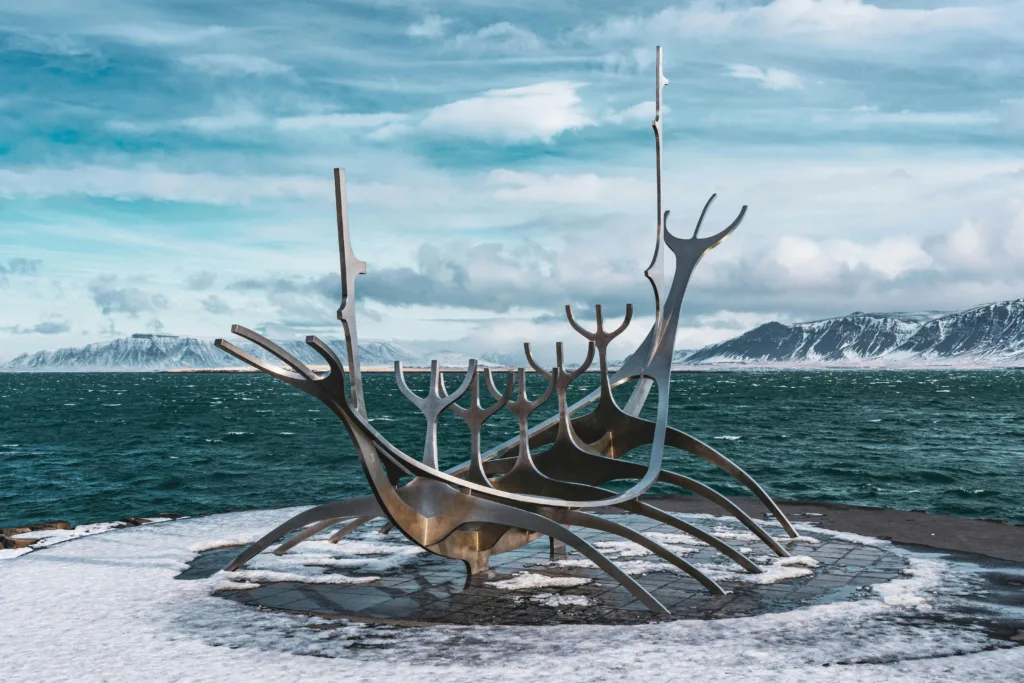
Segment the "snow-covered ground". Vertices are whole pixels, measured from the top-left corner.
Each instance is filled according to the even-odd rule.
[[[0,681],[391,681],[624,681],[769,681],[1019,681],[1024,670],[1024,649],[990,638],[978,630],[939,620],[921,620],[917,615],[956,610],[957,595],[971,589],[971,578],[954,564],[936,560],[915,560],[908,575],[881,585],[862,599],[749,618],[671,622],[634,626],[468,627],[395,628],[359,625],[250,608],[211,594],[227,580],[223,574],[192,581],[174,580],[198,551],[253,538],[295,513],[295,509],[226,514],[119,529],[82,537],[0,563],[0,639],[9,654],[0,665]],[[339,564],[338,550],[311,544],[303,556],[322,556],[320,565],[264,556],[249,575],[230,581],[240,589],[274,571],[311,580],[328,568],[380,567],[381,571],[415,561],[417,553],[394,541],[356,541],[345,551],[351,560]],[[828,532],[806,528],[801,531],[811,537]],[[798,562],[788,568],[807,571],[812,568]]]

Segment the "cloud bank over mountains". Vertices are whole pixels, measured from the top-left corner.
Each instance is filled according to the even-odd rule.
[[[290,339],[309,333],[337,336],[338,275],[330,168],[347,167],[355,253],[370,264],[359,284],[362,338],[392,339],[473,354],[512,352],[525,339],[540,345],[575,339],[561,316],[566,302],[581,313],[601,302],[610,314],[634,302],[639,314],[629,334],[642,336],[652,297],[642,272],[650,259],[655,221],[651,131],[654,44],[666,47],[665,189],[670,229],[689,230],[709,193],[720,193],[707,226],[727,223],[744,202],[751,207],[743,227],[699,266],[687,298],[679,344],[687,349],[720,342],[768,320],[790,322],[867,310],[953,310],[1024,295],[1024,102],[1018,89],[1024,51],[1024,4],[1015,1],[893,7],[857,0],[589,3],[585,9],[529,1],[499,10],[467,2],[426,2],[410,7],[357,3],[338,8],[298,0],[287,8],[262,5],[169,6],[150,0],[42,0],[0,9],[0,124],[2,221],[0,225],[0,357],[144,331],[215,337],[236,321]]]

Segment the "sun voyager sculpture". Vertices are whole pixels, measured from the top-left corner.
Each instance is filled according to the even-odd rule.
[[[355,284],[367,265],[352,253],[344,171],[335,168],[335,190],[341,260],[342,303],[338,313],[344,332],[348,365],[315,335],[305,341],[325,359],[330,373],[321,376],[269,339],[236,324],[231,330],[280,360],[284,367],[273,365],[220,338],[217,346],[248,364],[320,400],[336,414],[350,435],[370,487],[369,495],[321,504],[294,516],[242,551],[225,569],[232,572],[293,532],[297,532],[273,551],[279,554],[332,527],[341,526],[328,540],[336,542],[373,519],[382,518],[405,537],[431,553],[465,562],[470,574],[486,571],[490,556],[521,547],[545,535],[576,550],[625,587],[653,613],[669,613],[656,597],[570,528],[594,529],[637,543],[700,582],[712,595],[726,592],[715,580],[655,540],[595,512],[598,507],[643,516],[688,534],[712,546],[752,574],[762,570],[727,542],[640,499],[657,481],[712,501],[748,528],[781,557],[788,552],[736,504],[712,488],[692,478],[661,468],[666,447],[677,448],[716,466],[738,481],[763,503],[790,537],[798,533],[766,491],[744,470],[710,446],[668,424],[672,354],[685,290],[698,261],[739,227],[747,207],[721,232],[704,238],[698,234],[714,195],[708,201],[690,238],[679,237],[667,229],[668,211],[663,210],[662,179],[662,52],[658,46],[656,64],[655,138],[657,177],[657,227],[653,259],[644,273],[654,289],[655,320],[645,339],[615,373],[609,372],[607,346],[629,325],[633,307],[627,304],[621,324],[606,330],[601,307],[596,306],[596,328],[588,331],[565,306],[568,323],[589,342],[586,360],[574,370],[565,369],[561,344],[556,345],[557,366],[548,370],[535,361],[529,344],[524,344],[528,362],[547,382],[546,392],[532,400],[528,395],[525,368],[506,373],[503,391],[496,385],[491,370],[470,359],[459,387],[449,391],[437,361],[431,363],[428,393],[420,397],[407,386],[401,362],[394,363],[399,390],[425,415],[426,432],[422,457],[416,458],[395,447],[370,424],[364,400],[356,323]],[[444,471],[438,466],[437,427],[440,414],[451,409],[468,425],[471,436],[468,461]],[[488,419],[504,407],[518,420],[518,437],[482,453],[480,435]],[[567,389],[598,358],[600,388],[570,406]],[[554,394],[559,414],[531,428],[530,415]],[[611,389],[630,380],[637,380],[626,406],[618,406]],[[658,401],[654,422],[638,416],[652,388]],[[651,448],[646,465],[627,461],[623,456],[643,445]],[[665,249],[674,254],[675,270],[665,292]],[[619,494],[602,487],[612,481],[633,482]],[[485,391],[493,397],[486,408],[480,401]],[[590,413],[576,414],[597,401]],[[465,407],[455,402],[467,396]]]

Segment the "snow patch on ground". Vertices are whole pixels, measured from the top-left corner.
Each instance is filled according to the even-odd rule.
[[[213,550],[237,546],[245,546],[257,541],[261,536],[257,534],[246,534],[232,538],[225,538],[213,539],[194,544],[188,548],[191,552],[197,554]]]
[[[687,546],[704,546],[708,545],[707,543],[687,534],[676,533],[650,532],[646,534],[650,539],[663,545],[668,546],[682,545]]]
[[[574,587],[591,583],[591,579],[579,577],[556,577],[528,572],[520,572],[508,579],[490,582],[485,585],[504,590],[523,590],[560,587]]]
[[[40,539],[31,548],[40,549],[78,538],[101,533],[128,526],[125,522],[105,522],[80,525],[71,529],[59,529],[32,531],[15,535],[14,538],[23,539]]]
[[[915,558],[909,559],[910,567],[902,572],[909,578],[893,580],[883,584],[876,584],[872,587],[875,593],[879,594],[887,605],[924,611],[932,611],[931,596],[941,584],[946,565],[940,561]]]
[[[728,541],[761,542],[759,538],[752,532],[748,531],[734,531],[730,527],[718,526],[713,528],[711,532],[721,540]],[[820,540],[813,537],[801,535],[794,537],[786,535],[775,537],[772,539],[781,544],[790,543],[801,543],[814,545],[820,544]]]
[[[772,563],[763,568],[762,573],[758,574],[751,574],[747,573],[737,574],[734,578],[744,582],[760,585],[766,585],[813,575],[813,569],[820,565],[819,561],[807,556],[792,556],[790,557],[777,558]]]
[[[797,566],[811,568],[816,568],[820,566],[820,562],[817,560],[808,556],[791,556],[787,557],[779,558],[779,565],[784,566]]]
[[[214,585],[214,591],[235,590],[247,590],[257,588],[262,584],[245,581],[238,581],[228,580]]]
[[[335,544],[325,541],[334,530],[326,530],[319,535],[296,546],[279,556],[274,553],[281,546],[275,545],[250,560],[245,568],[232,572],[219,572],[216,576],[220,581],[215,590],[235,588],[233,582],[249,583],[294,582],[321,584],[357,584],[370,583],[380,580],[378,574],[390,572],[416,563],[427,553],[422,548],[381,535],[368,535],[371,540],[344,539]],[[196,544],[190,548],[195,552],[236,545],[240,539],[223,539]],[[332,571],[340,569],[355,570],[371,575],[355,577]],[[251,542],[255,538],[241,542]]]
[[[240,569],[232,572],[218,572],[213,577],[219,580],[229,582],[237,582],[257,584],[279,582],[296,582],[314,584],[360,584],[371,583],[380,579],[378,577],[352,577],[336,573],[323,573],[319,574],[283,572],[279,571],[252,569]]]
[[[580,607],[586,607],[594,604],[594,601],[586,596],[545,593],[541,593],[530,597],[530,601],[545,606],[558,608],[567,606]]]
[[[633,560],[622,562],[616,562],[616,565],[625,573],[631,576],[641,576],[652,573],[661,572],[667,572],[682,573],[682,570],[677,567],[666,562],[642,560]]]
[[[0,550],[0,560],[15,558],[33,551],[53,546],[64,542],[133,526],[127,522],[117,521],[85,524],[77,526],[71,529],[56,529],[32,531],[14,535],[13,538],[22,539],[39,539],[29,547],[7,550]],[[172,521],[172,518],[162,517],[146,518],[142,525]]]
[[[338,554],[364,556],[392,555],[396,553],[407,554],[419,554],[426,553],[423,549],[405,542],[396,543],[389,537],[377,534],[377,539],[369,541],[347,538],[335,543],[330,543],[325,540],[316,540],[322,537],[328,537],[334,533],[336,529],[330,529],[290,550],[289,553],[304,552],[310,550],[314,550],[329,554]]]
[[[794,528],[799,531],[810,532],[818,536],[827,536],[834,540],[861,545],[876,547],[883,547],[891,544],[891,541],[885,539],[829,529],[818,526],[816,522],[798,522],[793,524]],[[777,522],[765,520],[764,525],[777,525]],[[806,538],[801,535],[800,539]]]
[[[640,557],[652,554],[651,551],[635,543],[628,541],[599,541],[592,544],[605,555],[610,558],[617,558]]]
[[[822,543],[819,539],[812,537],[801,535],[794,537],[786,536],[774,537],[775,541],[781,544],[788,543],[801,543],[815,545]]]

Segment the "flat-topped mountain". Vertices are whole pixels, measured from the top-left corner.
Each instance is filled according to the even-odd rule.
[[[66,348],[21,355],[0,366],[0,369],[11,371],[161,371],[165,370],[242,368],[247,366],[214,346],[213,340],[190,337],[158,334],[134,334],[130,336],[74,348]],[[412,366],[430,363],[420,354],[388,342],[370,342],[360,345],[360,362],[363,367],[390,366],[398,359]],[[301,340],[287,340],[276,342],[302,362],[312,366],[325,365],[324,359]],[[261,349],[243,340],[231,340],[238,346],[260,358],[271,360]],[[346,363],[348,354],[343,340],[324,340]]]

